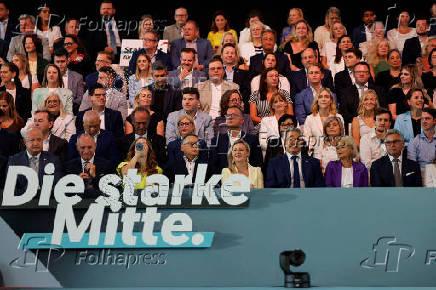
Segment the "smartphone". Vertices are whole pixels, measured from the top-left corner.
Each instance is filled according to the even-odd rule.
[[[136,150],[139,151],[143,151],[144,147],[143,149],[143,144],[140,142],[139,141],[136,145]]]

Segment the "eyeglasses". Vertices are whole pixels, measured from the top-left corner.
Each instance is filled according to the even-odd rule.
[[[184,145],[188,145],[192,147],[199,147],[200,146],[200,142],[198,141],[196,142],[190,142],[184,143]]]
[[[403,141],[398,139],[396,140],[388,141],[384,141],[384,144],[389,146],[393,145],[397,145],[403,142]]]
[[[192,123],[190,122],[179,122],[178,125],[180,127],[184,127],[191,126]]]
[[[155,39],[145,38],[142,40],[149,42],[155,42],[158,40]]]
[[[64,46],[71,46],[74,44],[71,42],[66,42],[65,41]]]
[[[231,113],[233,114],[229,114],[225,115],[225,117],[226,119],[240,117],[240,114],[239,114]]]

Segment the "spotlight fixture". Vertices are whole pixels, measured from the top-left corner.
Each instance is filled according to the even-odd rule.
[[[309,273],[305,272],[292,272],[290,266],[298,267],[304,263],[306,256],[304,252],[299,249],[291,251],[283,251],[280,255],[280,266],[285,275],[284,286],[286,288],[310,288],[310,277]]]

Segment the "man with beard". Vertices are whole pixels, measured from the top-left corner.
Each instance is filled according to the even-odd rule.
[[[428,41],[429,25],[428,21],[426,17],[420,17],[416,19],[416,32],[418,36],[410,38],[406,40],[404,45],[402,57],[402,65],[411,64],[415,64],[420,61],[422,48],[425,46]]]

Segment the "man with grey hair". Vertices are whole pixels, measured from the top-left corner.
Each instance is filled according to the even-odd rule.
[[[11,166],[27,166],[33,169],[37,174],[39,187],[42,187],[43,175],[52,172],[47,165],[52,162],[54,167],[54,185],[63,175],[63,167],[58,157],[46,151],[43,151],[43,133],[39,127],[31,127],[26,132],[25,142],[26,150],[16,154],[10,157],[7,168]],[[16,192],[23,193],[27,188],[28,181],[23,175],[19,175],[17,178]]]
[[[387,152],[387,155],[373,162],[370,171],[370,180],[371,186],[376,187],[422,187],[422,178],[419,163],[406,158],[403,154],[403,150],[405,143],[404,138],[400,131],[395,129],[391,129],[386,132],[384,140]]]
[[[274,158],[269,161],[267,169],[267,176],[265,182],[265,188],[291,188],[314,187],[325,187],[325,183],[322,174],[320,162],[318,159],[302,154],[301,150],[304,145],[301,130],[297,128],[290,128],[285,133],[285,144],[286,152],[285,154]]]
[[[23,39],[25,35],[30,35],[36,33],[35,25],[35,17],[31,15],[24,14],[19,17],[19,30],[20,34],[18,36],[12,37],[11,41],[9,45],[9,48],[7,56],[8,61],[12,62],[13,56],[17,54],[26,54],[23,44]],[[43,48],[43,58],[51,62],[51,55],[50,53],[49,42],[47,38],[38,36],[41,39]]]

